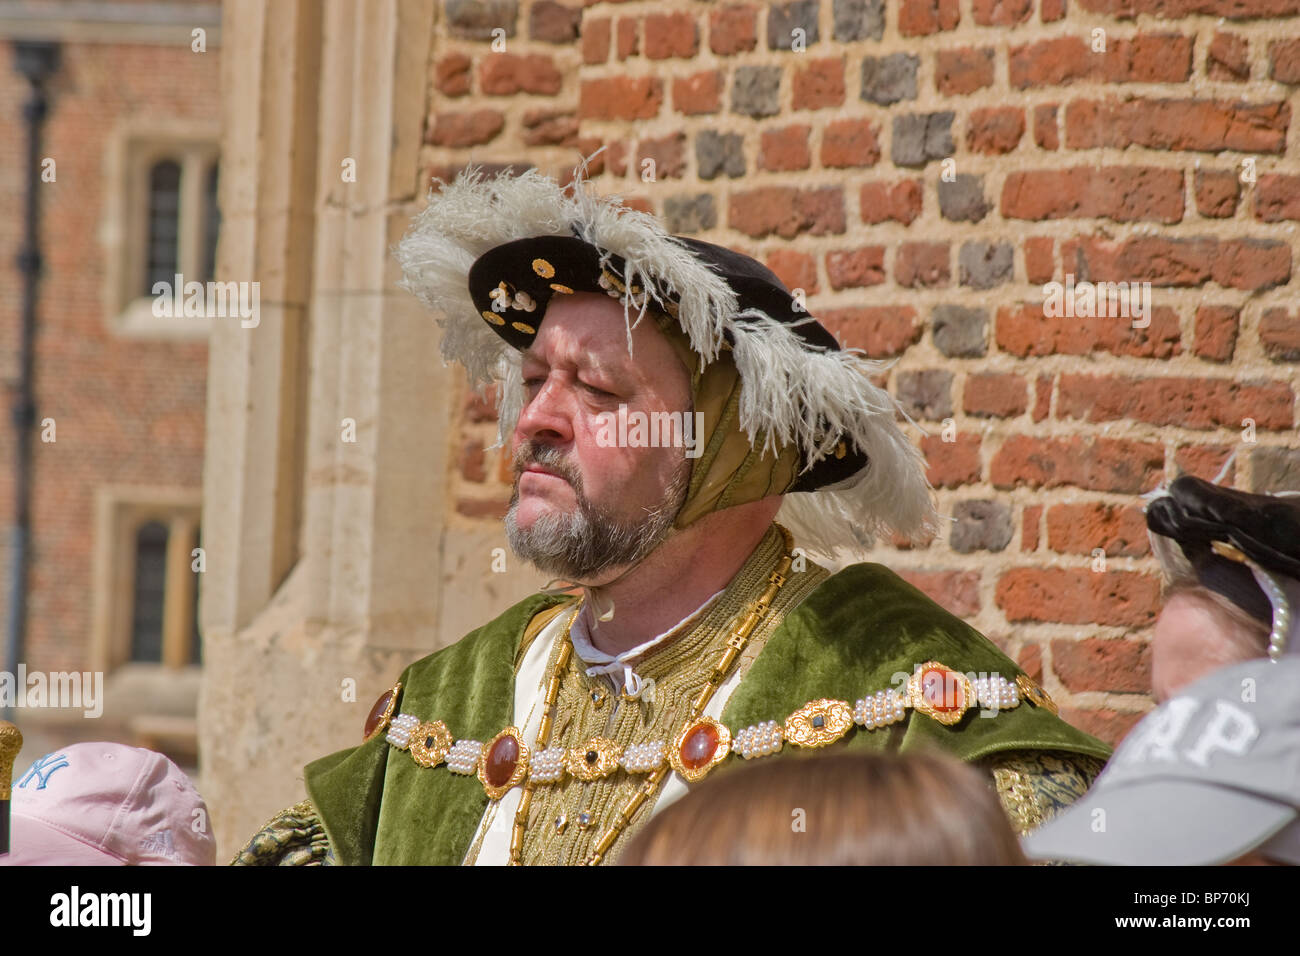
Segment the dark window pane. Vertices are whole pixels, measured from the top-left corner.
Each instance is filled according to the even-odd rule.
[[[205,231],[204,238],[204,248],[201,281],[207,283],[215,278],[215,262],[220,224],[220,213],[218,205],[218,166],[215,162],[209,170],[205,183],[204,214]]]
[[[157,522],[151,522],[142,526],[137,534],[136,545],[136,565],[131,660],[160,663],[162,659],[163,605],[165,588],[166,555],[168,532],[167,526]]]
[[[144,294],[151,295],[154,282],[164,281],[171,285],[178,270],[178,256],[180,193],[180,165],[168,160],[155,163],[150,172],[148,226],[148,242]]]

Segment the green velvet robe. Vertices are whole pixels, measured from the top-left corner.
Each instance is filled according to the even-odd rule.
[[[779,720],[809,701],[826,697],[852,702],[870,692],[895,686],[890,678],[933,659],[957,671],[996,674],[1012,680],[1023,671],[978,632],[880,564],[855,564],[832,576],[785,616],[729,699],[721,722],[733,730],[770,719]],[[306,790],[338,864],[461,864],[489,801],[476,777],[453,774],[444,767],[421,768],[406,754],[389,745],[381,733],[362,745],[321,758],[305,767]],[[456,643],[410,665],[400,677],[403,687],[396,711],[444,721],[456,737],[486,741],[513,722],[514,664],[525,627],[536,613],[565,599],[537,594],[524,600]],[[1110,757],[1109,745],[1024,700],[1018,707],[984,718],[975,706],[953,727],[911,710],[903,722],[876,731],[853,730],[833,747],[906,750],[934,744],[966,761],[985,761],[1002,753],[1039,751],[1081,755],[1090,767]],[[719,771],[742,760],[733,753]]]

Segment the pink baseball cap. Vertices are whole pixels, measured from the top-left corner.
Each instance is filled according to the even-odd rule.
[[[115,743],[92,742],[75,744],[43,756],[15,781],[11,802],[11,853],[0,856],[0,865],[215,865],[216,850],[204,801],[185,774],[170,760],[156,752]]]

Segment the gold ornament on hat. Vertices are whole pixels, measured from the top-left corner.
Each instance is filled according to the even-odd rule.
[[[494,303],[493,307],[494,311],[504,311],[511,301],[514,294],[507,282],[501,280],[496,288],[489,291],[489,297]]]

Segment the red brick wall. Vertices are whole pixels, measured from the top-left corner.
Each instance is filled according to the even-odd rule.
[[[473,20],[473,6],[447,7],[435,43],[425,169],[446,179],[468,160],[566,173],[579,155],[605,143],[598,185],[666,218],[670,227],[750,252],[808,294],[810,307],[845,343],[896,363],[888,384],[930,434],[921,438],[943,511],[959,519],[939,540],[918,549],[881,545],[872,553],[983,630],[1046,684],[1072,721],[1113,741],[1150,705],[1147,643],[1159,603],[1159,576],[1146,539],[1139,495],[1184,470],[1209,478],[1237,450],[1229,481],[1245,488],[1300,488],[1300,455],[1295,437],[1300,325],[1293,274],[1299,216],[1300,0],[805,0],[793,3],[538,3]],[[1042,284],[1069,274],[1079,281],[1151,281],[1153,314],[1146,330],[1119,318],[1047,318]],[[457,520],[494,520],[508,496],[485,410],[468,400],[462,426]],[[507,29],[504,52],[482,38],[494,25]],[[795,26],[805,30],[805,50],[788,50]],[[655,159],[655,182],[640,177],[644,158]],[[1246,418],[1255,421],[1255,441],[1242,441]],[[1105,52],[1093,52],[1094,29],[1104,33]],[[1255,182],[1242,181],[1247,160],[1253,160]]]
[[[85,668],[91,627],[94,493],[103,484],[156,485],[202,488],[207,344],[120,339],[109,333],[102,292],[107,261],[101,241],[106,198],[105,160],[110,131],[126,117],[216,121],[219,116],[219,53],[210,43],[207,54],[192,53],[188,47],[80,43],[63,45],[61,69],[54,79],[41,153],[56,160],[57,181],[40,185],[45,273],[40,289],[35,361],[37,419],[55,418],[57,442],[33,441],[32,541],[25,662],[34,670]],[[25,80],[13,70],[13,44],[3,41],[0,48],[0,210],[0,374],[5,380],[5,413],[0,420],[0,512],[7,535],[0,557],[0,609],[9,601],[8,529],[12,524],[14,433],[8,409],[17,381],[22,280],[13,264],[22,240],[25,146],[22,104],[28,94]]]

